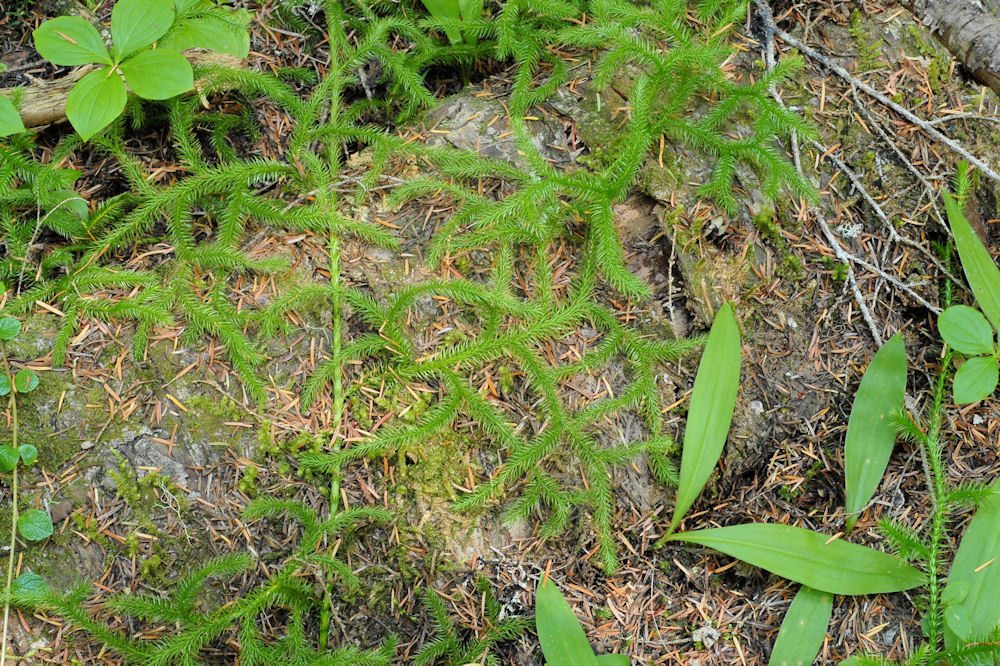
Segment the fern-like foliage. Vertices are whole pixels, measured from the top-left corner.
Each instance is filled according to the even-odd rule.
[[[461,666],[471,663],[479,663],[488,666],[498,666],[502,662],[491,652],[497,643],[513,640],[531,627],[530,618],[522,617],[501,617],[502,607],[485,577],[478,576],[475,583],[476,589],[482,596],[485,613],[485,628],[467,641],[463,641],[457,628],[441,596],[431,588],[424,591],[424,600],[433,620],[435,636],[414,654],[412,663],[419,665],[445,664],[449,666]]]
[[[208,600],[206,586],[210,580],[229,577],[248,571],[255,562],[246,555],[226,555],[181,578],[167,597],[121,593],[112,595],[103,603],[106,611],[156,625],[169,622],[176,629],[156,640],[139,640],[117,630],[83,606],[91,589],[84,584],[67,596],[36,590],[12,593],[12,604],[23,608],[45,610],[82,629],[132,663],[147,666],[201,665],[203,648],[232,635],[238,642],[239,663],[254,666],[273,664],[363,666],[386,666],[395,654],[395,638],[372,650],[350,645],[327,649],[308,637],[305,631],[306,618],[320,615],[327,597],[316,593],[310,578],[356,586],[356,580],[346,563],[322,545],[326,537],[333,541],[362,524],[389,521],[390,515],[378,509],[356,508],[323,518],[305,504],[263,497],[247,506],[243,518],[251,520],[288,515],[299,521],[304,531],[296,547],[274,571],[269,581],[225,606],[204,608],[200,605]],[[265,632],[261,621],[279,607],[287,610],[292,620],[279,638]]]

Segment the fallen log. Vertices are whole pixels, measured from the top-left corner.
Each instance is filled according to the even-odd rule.
[[[1000,95],[1000,20],[992,13],[997,3],[984,0],[907,0],[906,4],[911,11],[970,72],[977,80],[986,85]]]
[[[66,99],[73,86],[84,76],[98,67],[94,64],[73,69],[68,75],[48,82],[16,88],[0,89],[0,93],[13,99],[19,94],[18,108],[25,127],[32,128],[66,121]],[[198,51],[193,51],[185,53],[193,67],[216,67],[239,68],[246,67],[246,61],[230,54]],[[199,89],[203,81],[195,80],[195,88]]]

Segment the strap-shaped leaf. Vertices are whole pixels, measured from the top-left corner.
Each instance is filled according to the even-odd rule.
[[[856,595],[895,592],[918,587],[926,582],[924,574],[891,555],[802,528],[777,524],[760,524],[756,523],[673,534],[669,539],[704,545],[798,583],[833,594]]]
[[[100,34],[94,26],[82,18],[62,16],[44,22],[32,33],[36,49],[43,58],[55,64],[63,66],[73,66],[94,63],[111,64],[111,60]]]
[[[88,74],[76,84],[67,97],[67,116],[77,133],[86,141],[121,114],[127,100],[127,93],[124,83],[114,69],[109,67]]]
[[[995,350],[994,338],[995,333],[989,322],[983,314],[973,308],[963,305],[956,305],[948,308],[942,312],[938,319],[938,327],[944,341],[954,349],[964,354],[971,355],[992,354]]]
[[[950,606],[962,606],[970,622],[967,635],[959,635],[946,623],[945,636],[946,646],[950,649],[961,647],[968,639],[985,638],[1000,624],[1000,596],[997,592],[1000,587],[1000,530],[996,529],[1000,521],[1000,481],[993,486],[991,494],[981,505],[968,525],[958,547],[942,597],[950,602]]]
[[[180,52],[168,49],[156,49],[141,52],[122,63],[121,69],[126,81],[136,95],[144,99],[159,100],[168,99],[193,88],[193,73],[191,65]]]
[[[574,613],[551,579],[547,579],[544,585],[540,585],[536,591],[536,629],[546,662],[552,666],[573,664],[575,666],[597,666],[597,661],[592,648]]]
[[[962,212],[958,203],[947,191],[943,196],[949,221],[965,274],[976,301],[995,329],[1000,328],[1000,273],[990,254],[986,249]]]
[[[457,21],[461,19],[459,3],[455,0],[421,0],[428,11],[433,17],[438,18],[451,19]],[[446,31],[450,42],[453,44],[458,44],[462,42],[462,36],[461,31],[457,28],[450,28]]]
[[[958,369],[954,378],[954,399],[957,404],[969,404],[983,399],[993,393],[1000,378],[998,371],[997,359],[991,355],[987,357],[974,357],[966,360]]]
[[[174,15],[173,0],[118,0],[112,10],[111,29],[114,52],[118,61],[150,45],[169,30],[173,22]]]
[[[671,529],[675,529],[706,483],[718,461],[726,441],[734,412],[739,382],[741,358],[741,344],[738,326],[730,303],[725,303],[717,313],[697,372],[684,434],[680,475]]]
[[[26,131],[19,113],[9,98],[4,95],[0,94],[0,137],[8,136]]]
[[[850,532],[860,512],[873,496],[886,469],[897,435],[891,414],[903,408],[907,370],[904,342],[898,333],[885,343],[874,356],[867,369],[856,394],[849,419],[845,443],[845,473],[846,489],[845,510],[847,514],[846,529]]]
[[[600,666],[631,666],[631,660],[627,655],[619,654],[605,654],[596,656],[597,664]]]
[[[832,613],[833,594],[802,586],[797,593],[784,618],[769,661],[769,666],[811,666],[815,661],[827,632]]]

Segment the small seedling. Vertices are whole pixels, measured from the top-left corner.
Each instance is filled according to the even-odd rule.
[[[15,584],[13,577],[17,533],[27,541],[41,541],[52,535],[53,527],[49,514],[39,509],[30,509],[19,515],[18,506],[18,468],[22,465],[30,468],[38,459],[38,449],[30,444],[18,445],[18,434],[17,396],[32,392],[38,385],[39,381],[35,372],[28,368],[23,368],[14,373],[8,360],[5,343],[18,337],[23,329],[20,321],[8,316],[0,316],[0,359],[3,365],[0,377],[0,396],[8,396],[11,424],[11,445],[0,445],[0,472],[11,475],[12,503],[10,547],[8,557],[5,593],[2,646],[0,650],[0,665],[5,665],[10,594]],[[21,587],[34,585],[32,580],[23,580],[26,573],[18,578]]]

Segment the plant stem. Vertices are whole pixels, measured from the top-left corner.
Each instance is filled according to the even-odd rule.
[[[344,404],[343,366],[339,358],[342,350],[342,315],[341,300],[339,292],[340,280],[339,266],[340,264],[339,239],[332,233],[329,244],[331,283],[335,293],[332,302],[333,334],[333,357],[338,363],[335,373],[333,385],[334,412],[333,416],[335,428],[331,444],[332,451],[336,452],[340,450],[341,429],[343,425]],[[339,469],[331,471],[330,504],[330,510],[331,516],[337,512],[340,492],[340,478]]]
[[[17,473],[18,465],[15,465],[12,474],[12,501],[11,536],[6,579],[2,634],[2,642],[0,642],[0,666],[5,666],[7,651],[10,599],[10,595],[13,579],[14,560],[16,541],[16,528],[18,517],[18,478]],[[12,443],[14,450],[18,449],[18,421],[16,397],[16,391],[7,358],[5,345],[0,341],[0,355],[11,390],[9,400],[9,404],[11,412],[12,436]]]

